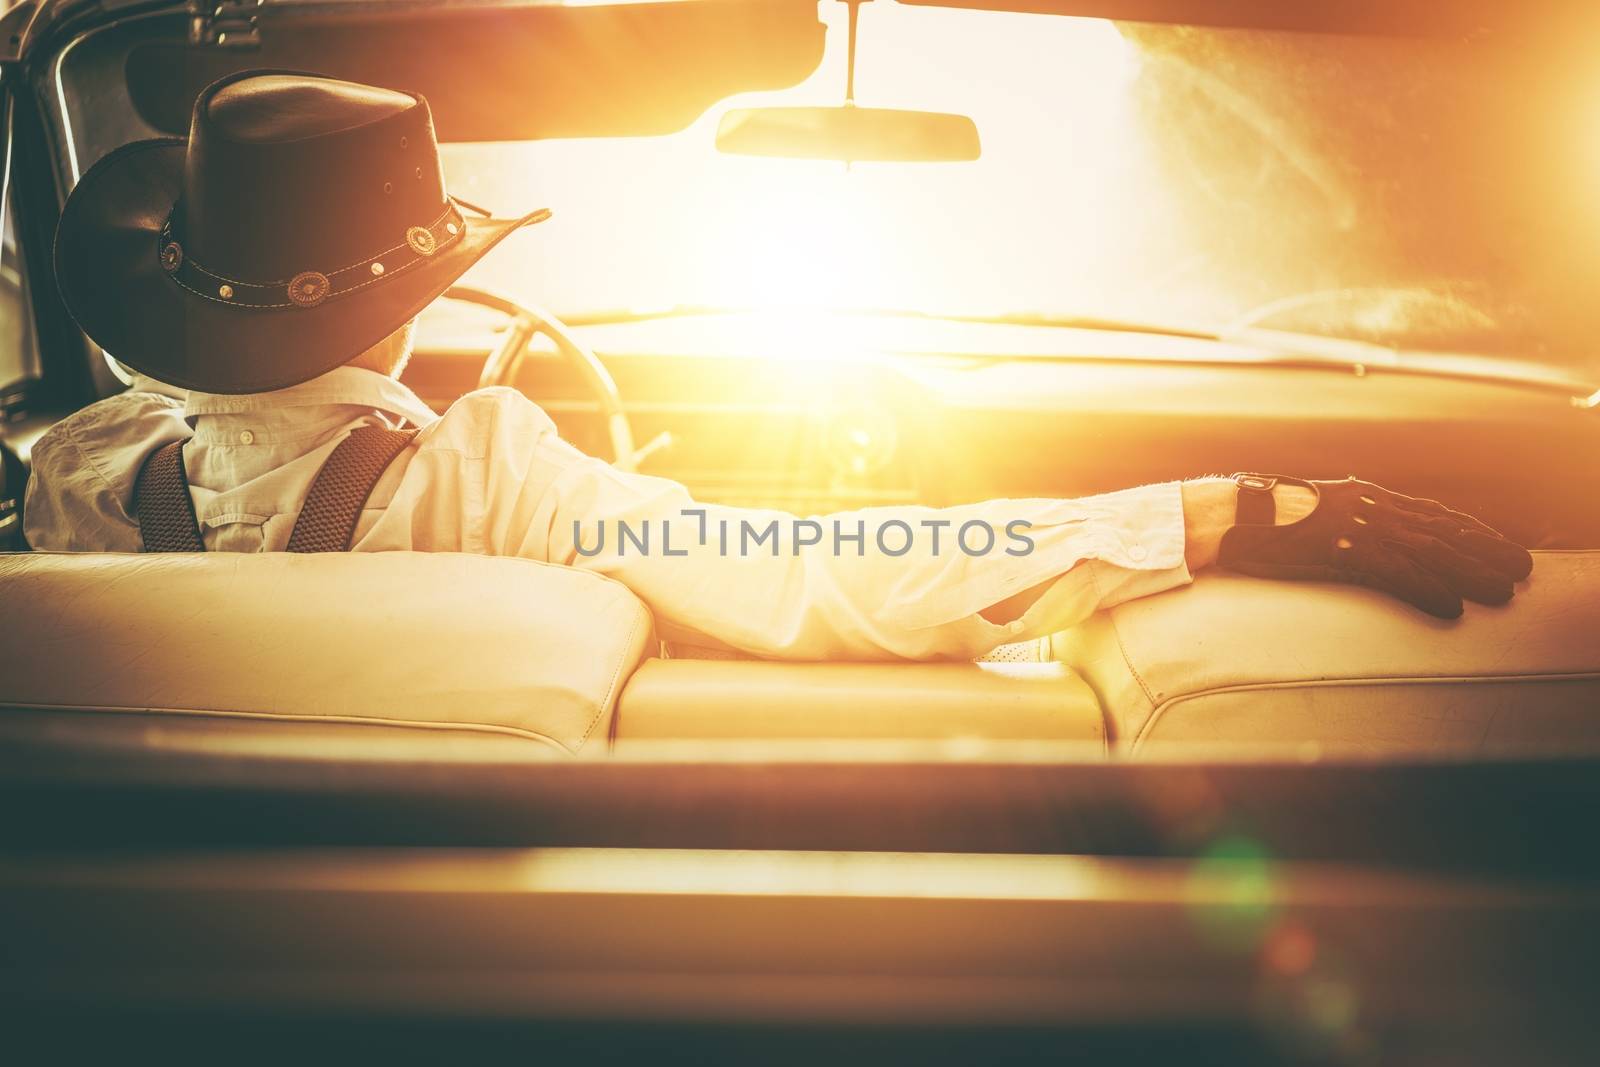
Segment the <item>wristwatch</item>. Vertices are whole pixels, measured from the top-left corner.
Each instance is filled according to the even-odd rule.
[[[1235,520],[1238,525],[1273,525],[1277,516],[1273,491],[1280,480],[1280,476],[1251,473],[1237,473],[1233,478],[1237,490]]]

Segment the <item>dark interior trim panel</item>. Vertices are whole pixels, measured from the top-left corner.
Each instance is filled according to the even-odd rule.
[[[1144,857],[1201,856],[1220,836],[1245,835],[1278,860],[1364,863],[1413,870],[1593,881],[1600,877],[1600,854],[1591,814],[1600,809],[1600,757],[1291,762],[1078,762],[1037,744],[989,752],[985,761],[752,756],[707,745],[689,761],[632,757],[555,762],[507,756],[502,749],[439,758],[424,739],[410,746],[385,745],[364,759],[174,750],[137,743],[92,743],[70,728],[72,712],[11,710],[0,718],[0,810],[27,815],[0,821],[0,850],[331,845],[764,849],[1075,854]],[[1184,816],[1195,809],[1211,812],[1202,822]]]

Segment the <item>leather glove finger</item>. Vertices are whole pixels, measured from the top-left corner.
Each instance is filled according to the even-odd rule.
[[[1347,579],[1395,597],[1437,618],[1454,620],[1462,615],[1464,607],[1461,597],[1450,590],[1444,581],[1418,562],[1411,549],[1399,542],[1386,541],[1349,551],[1359,553],[1345,568]]]
[[[1502,538],[1486,536],[1469,529],[1445,539],[1456,548],[1481,561],[1512,582],[1522,581],[1530,575],[1534,563],[1531,554],[1522,546]]]
[[[1412,497],[1390,491],[1391,503],[1404,510],[1447,519],[1459,527],[1472,530],[1491,537],[1504,539],[1503,535],[1497,530],[1473,516],[1452,509],[1438,501],[1427,498]]]
[[[1453,510],[1436,501],[1391,494],[1390,503],[1398,510],[1417,516],[1419,524],[1431,534],[1489,565],[1513,581],[1524,580],[1532,571],[1532,558],[1525,548],[1505,538],[1492,528],[1473,517]]]
[[[1426,569],[1441,579],[1454,593],[1478,603],[1496,605],[1506,603],[1512,598],[1514,591],[1511,578],[1502,572],[1440,539],[1418,531],[1406,531],[1389,540],[1404,546],[1414,563]]]

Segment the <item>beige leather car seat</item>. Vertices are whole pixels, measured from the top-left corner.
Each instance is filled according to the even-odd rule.
[[[248,554],[28,554],[0,555],[0,598],[23,607],[0,637],[0,707],[152,713],[175,718],[275,720],[300,727],[359,725],[496,735],[570,754],[605,738],[621,687],[654,644],[650,614],[622,585],[586,572],[511,558],[416,553]]]
[[[1600,551],[1536,552],[1534,570],[1511,603],[1494,609],[1470,604],[1459,621],[1437,621],[1369,590],[1335,585],[1270,582],[1210,571],[1183,590],[1120,605],[1053,639],[1056,656],[1079,672],[1100,696],[1114,748],[1138,754],[1184,753],[1204,744],[1289,746],[1395,752],[1535,748],[1571,750],[1600,748]]]
[[[431,755],[451,748],[469,759],[487,751],[603,752],[663,741],[848,739],[1090,742],[1078,751],[1185,752],[1207,743],[1435,750],[1525,745],[1593,747],[1600,733],[1600,553],[1539,553],[1533,576],[1512,604],[1498,609],[1471,608],[1458,623],[1438,623],[1366,590],[1205,574],[1187,589],[1120,606],[1051,641],[1062,662],[969,664],[792,664],[657,658],[648,611],[626,588],[591,573],[521,560],[446,554],[0,555],[0,597],[23,608],[0,634],[0,713],[13,731],[44,722],[93,736],[100,721],[124,743],[181,743],[186,732],[219,744],[221,723],[237,748],[348,755],[367,750]],[[160,729],[128,730],[130,716]]]
[[[853,739],[1086,741],[1101,751],[1104,719],[1084,681],[1059,664],[793,664],[657,658],[648,610],[624,586],[591,573],[518,559],[416,553],[138,555],[37,553],[0,555],[0,598],[25,606],[0,639],[0,733],[45,728],[89,742],[350,756],[368,750],[396,756],[455,751],[462,758],[534,744],[555,753],[598,752],[646,741]]]

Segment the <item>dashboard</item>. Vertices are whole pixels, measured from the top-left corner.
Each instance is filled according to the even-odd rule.
[[[1600,417],[1574,404],[1570,389],[1385,369],[1268,365],[1204,360],[1202,346],[1179,352],[1172,338],[1115,336],[1112,354],[1075,357],[854,350],[765,351],[760,341],[717,336],[693,346],[657,336],[642,344],[635,326],[578,328],[615,379],[637,443],[650,449],[639,469],[685,483],[701,500],[810,514],[887,504],[951,505],[990,498],[1087,495],[1157,481],[1257,469],[1314,478],[1359,477],[1469,511],[1532,548],[1588,548],[1600,545],[1600,500],[1571,486],[1600,484]],[[578,374],[554,356],[528,360],[517,386],[549,412],[567,439],[592,454],[610,458],[604,422]],[[426,334],[404,380],[439,411],[474,385],[484,348],[430,346]]]

